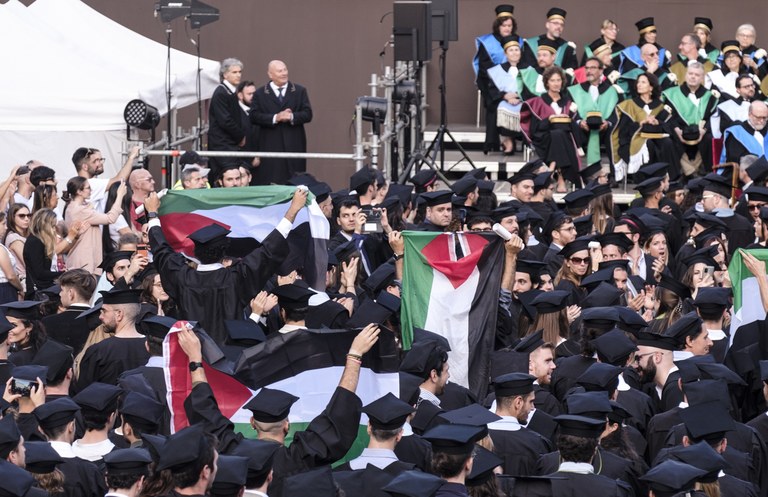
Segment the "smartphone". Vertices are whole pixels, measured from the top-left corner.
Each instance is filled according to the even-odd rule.
[[[381,224],[381,218],[382,214],[381,209],[368,209],[362,209],[362,211],[366,216],[366,220],[364,224],[362,229],[363,233],[380,233],[384,231]]]
[[[631,280],[632,279],[627,279],[626,285],[627,289],[630,294],[632,298],[636,298],[638,294],[638,290],[635,287]]]
[[[38,382],[31,380],[25,380],[17,378],[11,379],[11,394],[19,394],[24,397],[29,397],[32,388],[38,388]]]
[[[147,244],[140,244],[138,245],[137,246],[137,253],[138,255],[143,257],[148,258],[149,253],[148,246]]]
[[[705,266],[703,276],[703,278],[706,278],[708,276],[709,276],[713,277],[714,271],[714,266],[708,265],[709,266]]]

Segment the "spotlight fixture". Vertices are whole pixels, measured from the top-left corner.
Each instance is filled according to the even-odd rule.
[[[191,0],[161,0],[155,4],[155,18],[159,13],[162,22],[169,23],[174,19],[189,15],[191,8]]]
[[[190,26],[194,29],[199,29],[203,26],[218,21],[220,16],[219,9],[204,3],[198,0],[192,0],[191,10],[187,18],[190,22]]]
[[[384,98],[365,96],[363,97],[358,97],[357,101],[357,105],[361,105],[362,109],[363,120],[366,121],[372,122],[376,120],[381,121],[386,117],[387,111],[387,100]]]
[[[123,116],[125,121],[128,126],[146,130],[152,130],[160,123],[160,114],[158,109],[138,99],[134,99],[127,104],[124,110]]]

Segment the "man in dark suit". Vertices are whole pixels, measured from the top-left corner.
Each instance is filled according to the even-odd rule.
[[[259,127],[252,124],[249,116],[254,94],[256,90],[256,85],[253,81],[247,80],[243,80],[237,87],[236,95],[238,100],[238,105],[240,109],[239,117],[240,115],[242,129],[245,136],[245,144],[240,148],[245,151],[258,151],[258,135]],[[241,186],[247,186],[252,183],[252,168],[260,166],[260,160],[257,156],[251,159],[243,159],[241,162],[241,167],[246,167],[250,173],[248,177],[251,178],[248,183],[241,181]],[[252,167],[248,167],[249,162]]]
[[[73,352],[76,356],[81,351],[90,332],[85,319],[76,319],[82,312],[90,308],[89,300],[96,287],[96,282],[93,276],[87,271],[83,269],[72,269],[62,274],[59,279],[63,311],[57,314],[46,316],[43,321],[49,337],[73,348]]]
[[[228,58],[222,61],[220,71],[221,84],[215,89],[210,101],[209,114],[208,149],[212,151],[239,151],[246,143],[246,135],[242,128],[241,113],[236,95],[237,87],[241,81],[243,65],[238,59]],[[212,184],[217,178],[223,167],[231,163],[239,165],[242,160],[232,157],[212,157],[210,161],[211,169],[210,179]]]
[[[259,147],[261,151],[272,152],[306,152],[306,137],[304,125],[312,120],[312,111],[306,89],[288,80],[288,69],[284,62],[274,59],[268,66],[268,75],[271,81],[257,89],[254,95],[250,114],[251,122],[259,127]],[[306,171],[306,159],[285,159],[263,158],[253,177],[253,183],[258,185],[277,184],[284,184],[292,175]]]

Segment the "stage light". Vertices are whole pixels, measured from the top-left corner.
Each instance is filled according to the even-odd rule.
[[[192,0],[191,9],[188,19],[190,22],[190,26],[194,29],[198,29],[205,25],[218,21],[220,16],[219,9],[204,3],[198,0]]]
[[[159,14],[162,22],[169,23],[174,19],[189,15],[191,8],[191,0],[161,0],[155,4],[155,17]]]
[[[397,83],[395,86],[393,98],[395,101],[402,102],[407,102],[411,101],[415,98],[416,94],[416,85],[415,81],[411,80],[405,80]]]
[[[366,121],[372,122],[376,120],[382,121],[386,117],[387,111],[387,99],[367,96],[366,96],[364,97],[358,97],[357,101],[357,105],[360,105],[362,109],[363,120]]]
[[[126,105],[123,116],[126,123],[129,126],[145,130],[152,130],[160,123],[160,114],[156,108],[138,99],[134,99]]]

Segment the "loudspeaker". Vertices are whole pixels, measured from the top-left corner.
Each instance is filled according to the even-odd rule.
[[[458,0],[432,0],[431,13],[431,20],[432,40],[441,42],[448,41],[458,41]]]
[[[394,1],[393,29],[395,46],[394,50],[395,60],[406,61],[426,61],[431,59],[431,43],[432,39],[431,26],[432,22],[431,17],[431,1]]]

